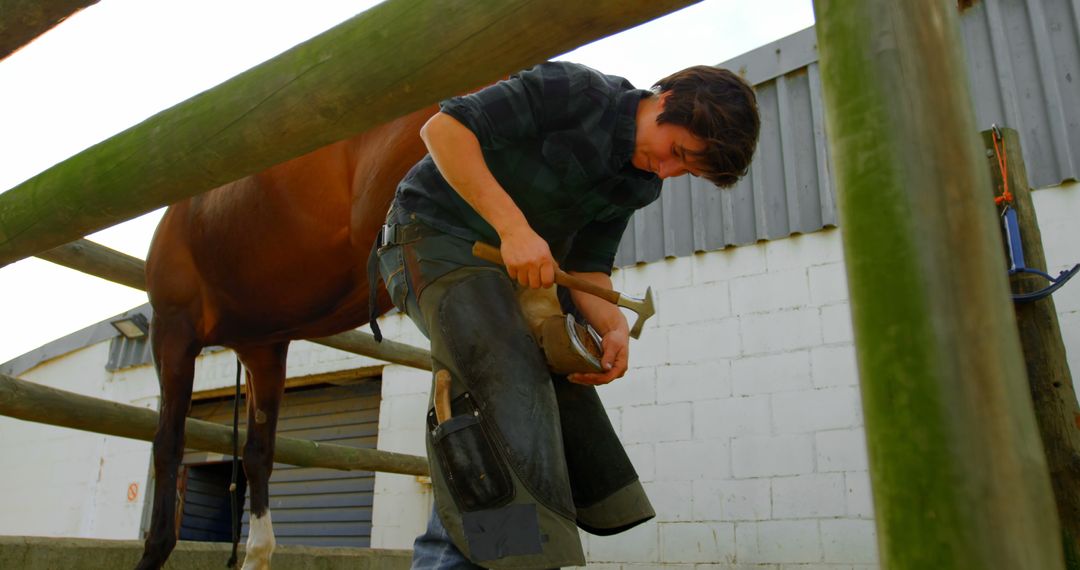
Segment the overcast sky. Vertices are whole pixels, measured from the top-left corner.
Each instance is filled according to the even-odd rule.
[[[341,22],[379,2],[355,0],[101,0],[0,63],[0,189],[8,189],[63,160],[195,94],[208,89]],[[811,0],[706,0],[701,3],[633,29],[582,47],[559,58],[584,63],[607,73],[624,76],[643,89],[657,78],[690,65],[719,63],[814,24]],[[32,258],[0,268],[0,364],[60,337],[146,302],[145,293]],[[143,259],[160,211],[91,235],[90,239]]]

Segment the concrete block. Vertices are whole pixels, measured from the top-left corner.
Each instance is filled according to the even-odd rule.
[[[638,405],[651,404],[656,403],[656,369],[652,367],[645,368],[632,368],[621,378],[607,384],[597,387],[597,393],[606,408],[619,408]]]
[[[738,319],[731,318],[711,322],[685,325],[667,329],[669,341],[669,362],[673,364],[682,364],[733,357],[739,354],[741,345]]]
[[[732,440],[732,466],[734,477],[739,478],[765,477],[806,474],[813,471],[814,454],[813,449],[813,437],[809,435],[785,435],[772,437],[762,436],[751,436],[737,437]]]
[[[427,410],[428,398],[427,394],[418,393],[398,396],[391,398],[383,399],[380,406],[380,430],[385,426],[388,429],[423,430],[425,425],[425,415]],[[383,418],[385,414],[387,421],[384,425]]]
[[[819,306],[848,302],[849,298],[845,264],[841,262],[810,267],[808,271],[810,298],[810,303]]]
[[[874,513],[872,493],[869,474],[867,470],[845,473],[846,496],[847,508],[846,513],[848,517],[873,519]]]
[[[807,349],[822,344],[821,316],[818,308],[803,308],[799,309],[741,316],[740,321],[744,355],[750,355]]]
[[[721,319],[731,315],[731,304],[729,296],[729,285],[725,281],[675,289],[665,290],[656,295],[656,318],[660,326],[672,326]]]
[[[743,276],[764,273],[766,268],[765,246],[760,244],[732,247],[721,250],[695,254],[690,258],[693,271],[693,283],[698,284],[710,283],[724,281]]]
[[[634,297],[642,297],[650,286],[655,293],[667,290],[690,286],[693,282],[693,273],[692,264],[689,257],[679,257],[677,258],[668,258],[644,264],[640,264],[623,268],[623,288],[622,292]]]
[[[853,387],[838,387],[776,394],[772,395],[773,416],[776,433],[785,434],[794,434],[861,426],[861,407],[858,390]]]
[[[133,568],[142,555],[143,544],[142,540],[109,540],[12,536],[0,536],[0,568],[18,568],[24,570],[48,570],[60,568],[78,570],[95,570],[105,568]],[[365,568],[371,570],[404,570],[410,567],[411,552],[407,550],[388,550],[363,548],[294,546],[278,544],[273,555],[274,568],[282,570],[334,570],[352,568]],[[207,570],[223,568],[231,549],[232,544],[184,541],[180,541],[170,557],[168,567],[195,570]],[[242,561],[245,546],[242,542],[239,547],[239,556]]]
[[[832,520],[821,520],[820,525],[825,562],[846,563],[873,564],[878,562],[875,524],[873,520],[850,519],[836,519]]]
[[[855,349],[851,343],[842,345],[815,347],[810,350],[812,382],[815,387],[821,388],[843,386],[858,386],[858,373]]]
[[[594,536],[589,537],[587,548],[587,558],[591,568],[593,562],[602,563],[626,563],[630,562],[639,563],[660,562],[660,556],[658,523],[654,521],[649,521],[620,534],[606,537]]]
[[[624,448],[641,481],[645,482],[654,481],[656,472],[655,444],[649,443],[643,444],[625,445]]]
[[[428,395],[431,386],[432,372],[400,365],[389,364],[383,368],[381,384],[382,397],[386,398],[400,395],[419,394]]]
[[[814,520],[804,521],[771,521],[740,523],[736,525],[737,558],[742,563],[777,563],[781,564],[814,563],[821,562],[823,556],[818,521]]]
[[[737,397],[693,402],[693,411],[694,423],[693,427],[694,439],[721,439],[749,435],[771,435],[771,409],[768,396],[755,396],[751,397]]]
[[[823,331],[823,339],[825,344],[844,343],[849,343],[853,342],[853,332],[851,319],[850,308],[846,302],[838,304],[827,306],[821,308],[821,315]]]
[[[621,437],[625,443],[642,443],[685,440],[690,439],[692,431],[691,404],[687,403],[677,403],[673,404],[634,406],[623,408]]]
[[[771,478],[760,478],[756,479],[730,480],[710,479],[693,481],[693,513],[694,519],[702,521],[716,520],[733,522],[744,521],[757,521],[771,519],[772,513]]]
[[[810,352],[805,350],[799,351],[746,357],[732,361],[732,390],[735,395],[754,395],[807,389],[812,388]]]
[[[672,521],[692,521],[692,487],[684,482],[667,481],[663,482],[655,481],[643,485],[656,513],[657,522]]]
[[[738,314],[765,312],[807,306],[810,298],[806,268],[798,268],[738,278],[731,281],[731,298],[732,310]]]
[[[715,440],[663,442],[655,444],[656,464],[656,481],[686,481],[698,479],[730,478],[730,446],[728,440]]]
[[[719,360],[696,363],[664,366],[656,370],[656,402],[663,403],[700,400],[729,397],[732,392],[731,363],[727,360]]]
[[[843,255],[840,231],[836,229],[825,229],[821,231],[805,234],[794,235],[788,238],[765,242],[767,270],[773,272],[796,268],[840,262],[843,261]]]
[[[833,474],[815,474],[773,478],[772,485],[773,516],[778,519],[793,519],[844,516],[846,508],[844,476],[840,473]]]
[[[852,471],[867,471],[868,465],[865,431],[860,429],[845,429],[820,432],[815,435],[817,455],[817,472]]]
[[[645,368],[665,365],[670,361],[669,350],[668,328],[656,329],[650,329],[648,325],[643,331],[640,339],[631,339],[629,358],[629,365],[630,369],[639,368]]]
[[[703,562],[734,562],[736,554],[734,525],[730,523],[714,522],[704,523],[700,522],[668,523],[659,524],[662,558],[664,562],[686,563]]]

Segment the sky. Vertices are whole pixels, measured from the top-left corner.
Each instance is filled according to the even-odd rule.
[[[101,0],[0,62],[0,191],[9,189],[90,146],[266,60],[378,3],[370,0]],[[707,0],[558,57],[627,78],[638,87],[647,88],[654,80],[690,65],[716,64],[813,25],[812,0]],[[146,302],[145,293],[31,257],[0,269],[0,363]],[[88,239],[144,259],[160,210],[90,235]]]

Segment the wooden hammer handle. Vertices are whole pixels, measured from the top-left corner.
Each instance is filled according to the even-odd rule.
[[[555,281],[558,285],[590,294],[617,305],[621,295],[616,291],[602,287],[584,279],[571,275],[556,267],[555,272]],[[473,244],[473,255],[479,258],[500,265],[504,265],[499,248],[478,241]]]
[[[451,377],[448,371],[444,369],[439,369],[435,375],[435,385],[434,404],[437,424],[441,424],[450,418],[452,414],[451,407]]]

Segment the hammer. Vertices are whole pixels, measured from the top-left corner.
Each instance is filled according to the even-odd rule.
[[[645,321],[655,314],[652,292],[648,286],[644,299],[638,299],[630,297],[616,291],[599,286],[589,281],[571,275],[556,267],[555,272],[555,281],[558,285],[590,294],[596,296],[620,307],[627,308],[637,313],[638,317],[630,332],[631,337],[638,339]],[[500,249],[479,241],[473,244],[473,255],[479,258],[496,264],[503,265]]]

